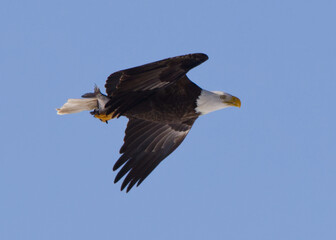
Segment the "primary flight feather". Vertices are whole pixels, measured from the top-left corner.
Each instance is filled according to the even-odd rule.
[[[115,178],[115,183],[126,175],[121,186],[121,190],[127,187],[126,193],[135,185],[139,186],[158,164],[177,148],[188,134],[193,124],[198,117],[207,113],[231,106],[241,107],[241,103],[238,98],[224,92],[204,90],[188,79],[186,75],[188,71],[207,60],[208,56],[201,53],[195,53],[171,58],[116,72],[109,76],[105,85],[107,95],[102,94],[97,86],[93,93],[84,94],[82,99],[70,99],[56,112],[60,115],[74,113],[86,110],[92,110],[92,115],[104,122],[123,116],[129,119],[125,132],[124,143],[120,150],[121,155],[113,167],[114,171],[121,168]]]

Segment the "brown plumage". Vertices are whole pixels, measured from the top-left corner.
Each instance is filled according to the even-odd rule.
[[[179,57],[171,58],[137,67],[116,72],[110,75],[105,84],[107,95],[111,100],[104,106],[107,108],[106,115],[113,113],[111,117],[120,116],[127,116],[129,119],[125,133],[124,144],[120,150],[121,156],[112,169],[116,170],[124,164],[114,180],[118,182],[123,176],[127,174],[121,187],[122,191],[128,184],[127,191],[129,191],[135,184],[139,185],[152,171],[158,164],[178,147],[187,135],[199,114],[195,113],[196,103],[195,99],[201,94],[201,89],[187,78],[186,73],[192,68],[200,64],[209,58],[203,54],[192,54]]]
[[[124,143],[120,150],[121,155],[113,167],[114,171],[120,169],[115,179],[115,183],[125,176],[120,190],[126,188],[127,193],[135,184],[140,185],[159,163],[177,148],[186,137],[198,116],[213,111],[229,106],[240,106],[240,100],[228,94],[211,92],[202,89],[188,79],[186,75],[189,70],[207,60],[207,55],[199,53],[171,58],[116,72],[109,76],[105,85],[107,95],[103,95],[96,86],[94,93],[88,93],[82,96],[86,99],[71,99],[58,110],[58,114],[64,114],[93,109],[92,114],[104,122],[122,116],[129,118],[125,132]]]

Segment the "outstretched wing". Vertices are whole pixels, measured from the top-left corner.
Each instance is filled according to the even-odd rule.
[[[170,58],[129,69],[119,71],[112,74],[108,77],[105,85],[107,94],[111,100],[105,105],[109,108],[107,114],[112,113],[112,117],[118,117],[124,113],[128,109],[139,103],[153,94],[157,89],[164,88],[175,83],[182,78],[185,77],[188,71],[202,63],[208,59],[207,55],[200,53],[192,54]]]
[[[128,69],[119,71],[114,73],[109,76],[105,84],[107,95],[111,97],[120,94],[127,92],[132,92],[141,91],[152,90],[163,87],[175,82],[185,75],[189,70],[197,66],[207,60],[208,56],[205,54],[199,53],[191,54],[170,58]]]
[[[132,118],[129,119],[125,133],[124,144],[119,151],[122,155],[115,164],[113,168],[114,171],[122,166],[115,179],[115,183],[119,181],[125,174],[126,176],[121,187],[121,191],[127,186],[127,193],[136,183],[138,187],[153,170],[156,166],[179,146],[189,132],[196,118],[183,123],[168,124],[148,121]]]

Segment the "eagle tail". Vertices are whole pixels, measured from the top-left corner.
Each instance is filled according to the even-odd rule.
[[[87,111],[99,109],[99,99],[102,94],[101,94],[100,90],[96,85],[93,93],[87,93],[83,95],[82,94],[83,99],[68,99],[68,100],[61,108],[55,109],[57,110],[57,114],[61,115],[66,114],[76,113],[87,110]]]

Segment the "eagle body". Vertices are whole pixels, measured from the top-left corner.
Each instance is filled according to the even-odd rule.
[[[195,111],[196,107],[197,107],[195,99],[197,99],[200,94],[202,89],[192,82],[186,78],[185,78],[172,85],[165,88],[160,89],[152,94],[142,99],[141,103],[136,103],[135,106],[126,111],[123,115],[129,118],[135,118],[150,121],[169,123],[182,122],[187,121],[191,119],[197,118],[200,114]]]
[[[129,119],[125,132],[124,143],[120,150],[121,155],[114,165],[113,170],[122,169],[116,174],[115,183],[125,176],[121,187],[121,191],[127,186],[127,192],[135,185],[139,186],[148,175],[153,171],[156,166],[179,146],[187,135],[196,119],[201,115],[230,106],[240,106],[240,100],[232,95],[222,92],[212,92],[204,90],[188,79],[186,74],[189,70],[207,60],[207,55],[199,53],[170,58],[136,67],[115,72],[108,77],[105,86],[107,95],[102,94],[97,86],[93,93],[84,94],[82,99],[70,99],[58,110],[58,114],[65,114],[79,112],[85,110],[94,110],[90,113],[105,123],[112,119],[124,116]]]

